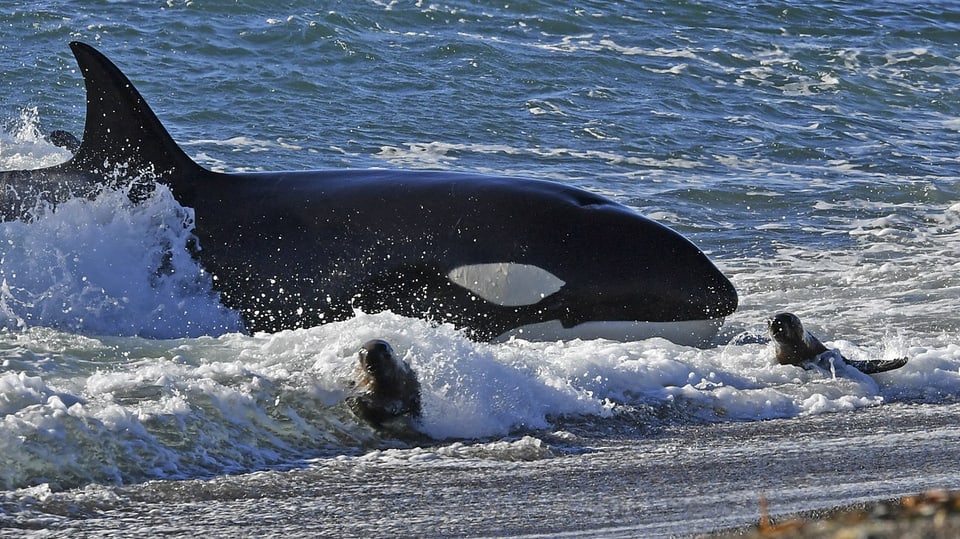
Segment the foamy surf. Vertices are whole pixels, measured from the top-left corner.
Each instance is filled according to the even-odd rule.
[[[753,344],[705,350],[681,347],[659,339],[630,343],[603,341],[536,343],[516,340],[497,345],[473,342],[451,327],[384,313],[373,315],[360,313],[353,319],[308,329],[250,336],[239,334],[168,341],[118,337],[96,339],[40,329],[3,334],[4,373],[0,378],[3,398],[2,478],[8,490],[48,483],[56,490],[93,483],[128,484],[155,478],[187,478],[255,471],[337,454],[358,456],[371,449],[400,451],[382,457],[410,460],[472,456],[497,452],[492,441],[516,433],[541,440],[545,451],[519,450],[547,457],[547,446],[563,452],[575,450],[578,440],[555,434],[587,419],[601,431],[723,421],[750,421],[850,411],[895,400],[935,400],[960,389],[960,350],[951,345],[940,349],[911,349],[912,363],[895,372],[869,378],[850,369],[841,372],[774,365],[769,345]],[[411,442],[378,433],[355,418],[344,406],[360,343],[373,337],[388,339],[416,372],[422,384],[423,416],[413,427],[420,433],[414,454],[402,448]],[[447,444],[457,439],[466,445],[453,450]]]
[[[128,186],[105,186],[92,190],[90,198],[73,198],[55,206],[39,200],[24,220],[0,222],[0,326],[12,329],[43,327],[93,335],[137,335],[158,338],[220,334],[243,329],[239,315],[221,306],[209,276],[190,254],[194,243],[192,211],[179,205],[165,186],[157,186],[145,200],[131,203]],[[32,109],[23,112],[13,132],[0,135],[0,169],[31,169],[54,165],[69,158],[71,154],[47,141],[41,133],[39,115]]]
[[[125,189],[105,189],[92,199],[73,199],[57,206],[39,208],[28,222],[10,221],[0,223],[0,323],[11,329],[42,326],[83,333],[161,337],[214,334],[238,330],[242,327],[238,316],[222,307],[211,287],[211,279],[191,257],[188,244],[192,241],[192,212],[179,206],[165,187],[158,187],[148,199],[138,204],[132,204]]]

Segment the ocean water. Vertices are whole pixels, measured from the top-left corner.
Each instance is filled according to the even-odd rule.
[[[381,312],[304,330],[247,335],[186,252],[190,214],[163,188],[135,206],[121,189],[33,211],[30,220],[0,224],[0,535],[19,536],[555,536],[685,536],[757,522],[762,495],[775,515],[898,496],[933,488],[960,488],[960,160],[960,4],[848,3],[586,2],[570,7],[544,2],[275,2],[65,0],[0,6],[0,170],[35,168],[65,161],[70,153],[48,142],[51,129],[82,133],[85,92],[67,43],[76,39],[96,45],[129,76],[185,151],[206,167],[226,171],[377,167],[485,172],[555,180],[607,195],[689,236],[730,277],[740,293],[740,306],[711,347],[687,348],[664,340],[476,343],[451,327]],[[356,421],[343,405],[360,343],[372,338],[387,338],[420,376],[424,413],[413,432],[382,434]],[[854,359],[911,357],[901,370],[870,377],[842,368],[834,372],[776,365],[770,345],[757,341],[768,315],[792,310],[823,340]]]

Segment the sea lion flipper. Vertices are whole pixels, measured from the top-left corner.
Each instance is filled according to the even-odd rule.
[[[881,373],[900,368],[907,364],[909,358],[905,357],[888,360],[859,360],[861,361],[846,360],[849,365],[866,374],[874,374]]]

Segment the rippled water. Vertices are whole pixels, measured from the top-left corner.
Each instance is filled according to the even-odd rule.
[[[277,335],[242,335],[235,315],[219,306],[190,257],[177,258],[175,276],[157,277],[157,253],[182,251],[184,211],[162,188],[143,205],[130,205],[121,191],[70,202],[29,222],[0,226],[0,415],[0,533],[254,535],[679,535],[754,522],[761,491],[777,513],[960,486],[955,469],[960,358],[960,231],[957,143],[960,133],[960,8],[951,3],[930,7],[897,2],[731,5],[716,2],[590,3],[569,7],[539,2],[464,2],[248,3],[171,0],[161,5],[143,2],[37,2],[0,9],[0,169],[39,168],[70,157],[46,139],[52,129],[83,130],[84,87],[66,43],[78,39],[98,46],[129,76],[185,151],[206,166],[225,171],[384,167],[493,172],[570,182],[619,200],[691,237],[736,284],[742,300],[716,347],[696,350],[662,341],[481,344],[447,327],[383,314]],[[355,422],[342,406],[358,344],[371,337],[388,338],[419,374],[424,390],[424,416],[413,438],[383,436]],[[795,311],[821,338],[853,358],[911,356],[906,368],[875,377],[776,366],[767,344],[725,344],[737,334],[762,332],[764,317],[781,310]]]

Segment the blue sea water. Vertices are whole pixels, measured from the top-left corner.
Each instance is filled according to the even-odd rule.
[[[18,535],[493,536],[513,535],[682,536],[756,522],[762,493],[776,514],[891,497],[933,488],[960,488],[957,450],[960,379],[960,161],[960,4],[864,3],[585,2],[572,7],[543,2],[340,2],[114,1],[7,2],[0,9],[0,169],[37,168],[70,158],[46,137],[53,128],[82,133],[85,92],[67,42],[80,39],[101,49],[128,75],[185,151],[206,167],[227,171],[387,167],[489,172],[568,182],[614,198],[692,238],[736,284],[741,302],[716,345],[702,350],[656,340],[476,343],[449,327],[383,313],[298,331],[248,336],[203,284],[190,257],[174,260],[176,278],[156,278],[157,253],[182,248],[185,212],[163,188],[142,205],[131,205],[121,191],[37,210],[37,219],[0,226],[0,535]],[[424,389],[424,415],[416,439],[380,435],[352,419],[342,406],[358,344],[374,336],[389,339],[418,373]],[[762,332],[767,315],[795,311],[827,343],[856,358],[911,356],[905,368],[875,377],[777,366],[768,344],[735,344],[737,334]]]

